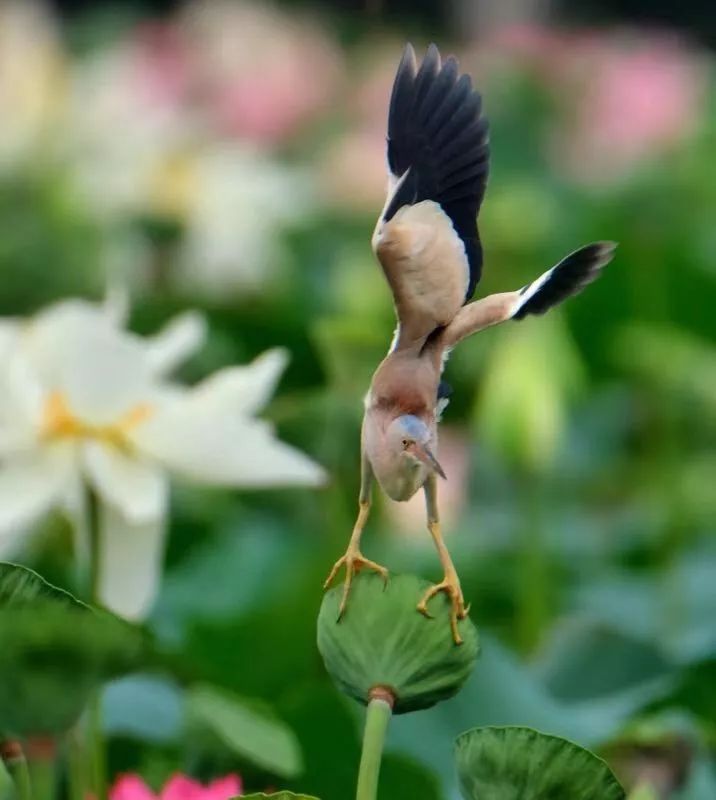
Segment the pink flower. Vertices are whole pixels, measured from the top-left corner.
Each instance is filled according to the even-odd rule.
[[[350,133],[336,140],[325,148],[319,174],[319,183],[324,199],[328,202],[353,211],[371,214],[384,203],[386,180],[385,153],[385,133],[366,129]]]
[[[170,23],[146,22],[138,26],[131,41],[134,75],[137,89],[148,103],[173,106],[185,101],[189,86],[187,47],[178,28]]]
[[[655,156],[678,144],[693,133],[698,124],[705,83],[704,65],[696,54],[670,36],[627,36],[586,42],[582,50],[574,50],[563,72],[567,81],[567,102],[577,104],[572,124],[562,131],[556,142],[557,161],[566,166],[573,176],[591,182],[607,182],[629,171],[644,159]]]
[[[175,774],[166,783],[159,794],[155,794],[137,774],[126,774],[118,777],[110,792],[110,800],[228,800],[242,794],[242,783],[238,775],[231,774],[213,781],[205,786],[194,780],[182,774]]]
[[[565,57],[569,57],[582,44],[582,35],[533,23],[516,23],[503,26],[494,33],[485,49],[486,70],[494,70],[499,64],[519,67],[546,81],[552,80],[559,75],[564,65]]]
[[[330,105],[342,75],[341,53],[319,24],[310,19],[295,17],[271,5],[241,1],[214,0],[199,4],[189,4],[182,18],[182,28],[186,40],[190,43],[195,93],[206,114],[224,135],[252,140],[260,144],[282,142],[298,131],[303,124]]]

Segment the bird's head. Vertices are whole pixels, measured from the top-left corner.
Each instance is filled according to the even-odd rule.
[[[421,463],[445,479],[446,475],[436,458],[431,449],[432,435],[430,427],[418,417],[413,415],[401,415],[391,422],[387,430],[387,445],[395,453],[401,454],[406,458]]]

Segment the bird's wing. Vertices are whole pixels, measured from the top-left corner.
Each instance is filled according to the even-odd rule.
[[[373,238],[373,246],[393,292],[399,320],[397,347],[410,346],[425,339],[435,328],[449,324],[465,301],[471,297],[481,272],[482,254],[477,227],[477,213],[485,191],[489,165],[488,125],[481,113],[481,97],[473,89],[468,75],[459,76],[457,60],[450,56],[443,65],[437,48],[432,44],[418,70],[412,46],[407,45],[396,75],[389,107],[387,154],[389,177],[388,196]]]
[[[517,291],[494,294],[471,303],[463,307],[443,333],[443,345],[450,347],[474,333],[492,325],[511,319],[519,320],[530,314],[542,314],[569,297],[578,293],[599,276],[603,268],[613,257],[616,246],[614,242],[596,242],[572,252],[530,284]]]

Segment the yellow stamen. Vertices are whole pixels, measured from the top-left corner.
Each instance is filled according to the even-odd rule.
[[[72,414],[64,394],[58,391],[53,391],[48,396],[43,413],[41,436],[46,440],[74,438],[96,439],[110,444],[122,450],[132,450],[129,435],[132,429],[148,419],[154,411],[153,407],[146,403],[136,405],[119,418],[117,422],[101,425],[95,425],[84,422]]]

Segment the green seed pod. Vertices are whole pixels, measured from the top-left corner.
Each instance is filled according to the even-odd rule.
[[[416,605],[430,584],[410,574],[391,576],[386,586],[378,575],[362,573],[354,579],[345,614],[338,622],[338,614],[343,588],[340,584],[325,594],[318,618],[318,646],[329,674],[343,692],[366,705],[376,692],[388,695],[393,702],[393,713],[403,713],[427,708],[457,693],[471,674],[479,650],[477,631],[468,618],[459,622],[460,633],[464,641],[458,646],[454,644],[449,623],[449,601],[442,593],[430,602],[431,620],[416,611]]]

